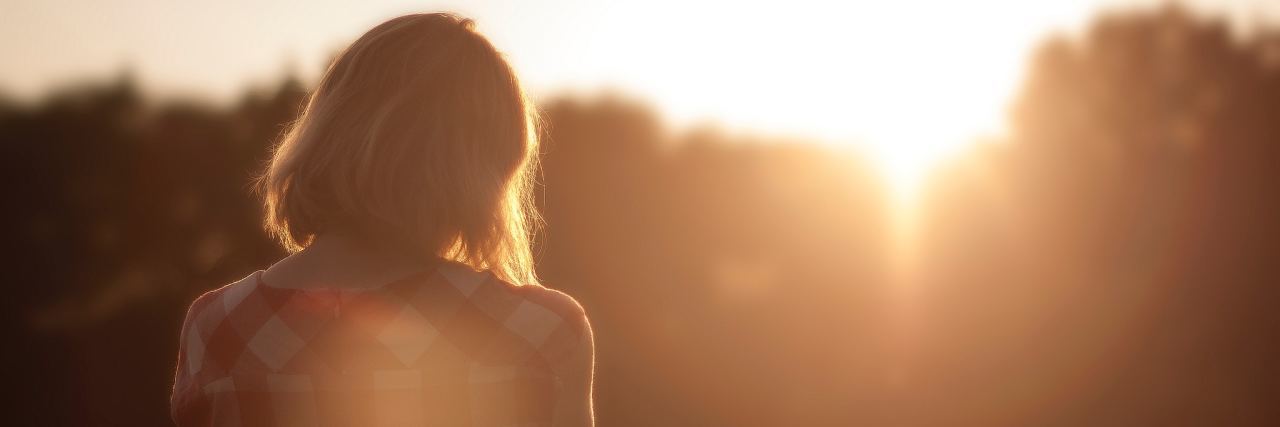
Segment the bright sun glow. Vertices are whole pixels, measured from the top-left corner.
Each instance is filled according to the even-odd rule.
[[[1057,3],[986,0],[971,2],[928,1],[876,2],[790,2],[785,8],[745,6],[735,2],[608,7],[598,11],[609,22],[628,22],[603,34],[627,34],[584,41],[589,52],[596,44],[612,65],[604,69],[580,71],[579,84],[597,74],[605,81],[627,81],[629,88],[658,103],[664,114],[683,124],[705,120],[720,121],[733,128],[804,136],[862,150],[871,156],[899,205],[910,205],[928,172],[942,159],[956,153],[982,135],[1001,133],[1006,104],[1018,87],[1026,56],[1035,42],[1052,29],[1070,26],[1087,16],[1095,2],[1082,1]]]
[[[234,101],[247,82],[274,81],[286,62],[306,80],[314,83],[324,62],[339,48],[385,18],[412,10],[447,9],[475,17],[481,30],[505,51],[536,96],[615,88],[651,104],[678,127],[705,121],[721,122],[733,130],[802,136],[860,149],[871,155],[900,202],[911,200],[925,176],[940,159],[961,151],[979,135],[1000,132],[1006,103],[1017,90],[1027,53],[1049,32],[1073,29],[1101,7],[1155,3],[1160,0],[951,0],[734,2],[663,0],[588,2],[577,0],[548,0],[544,2],[371,0],[324,8],[299,0],[282,0],[256,3],[206,2],[197,7],[156,0],[138,0],[124,3],[84,2],[68,14],[52,2],[18,2],[3,9],[14,25],[0,27],[0,50],[6,57],[26,59],[5,70],[3,86],[28,96],[70,76],[114,72],[127,63],[156,90],[181,92],[198,87],[223,100]],[[88,39],[72,34],[97,34]],[[224,24],[237,23],[232,32]]]

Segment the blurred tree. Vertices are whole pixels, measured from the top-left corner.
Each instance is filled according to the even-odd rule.
[[[1280,70],[1265,61],[1270,31],[1240,40],[1220,21],[1196,17],[1180,7],[1169,6],[1157,11],[1099,17],[1079,40],[1057,39],[1046,42],[1032,61],[1028,80],[1013,109],[1013,140],[991,146],[940,177],[931,211],[929,266],[935,293],[934,351],[956,360],[935,360],[928,375],[945,382],[935,387],[950,395],[948,418],[984,425],[1122,424],[1267,425],[1280,418],[1268,394],[1280,384],[1276,335],[1280,322],[1274,303],[1280,295],[1273,270],[1280,247],[1280,209],[1273,186],[1279,177]],[[990,409],[996,402],[1008,402],[999,412]],[[925,415],[925,425],[941,421]]]

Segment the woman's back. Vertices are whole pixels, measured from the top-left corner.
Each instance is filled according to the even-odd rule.
[[[553,412],[583,398],[572,394],[584,363],[590,365],[590,330],[581,307],[567,295],[538,286],[512,286],[488,272],[477,272],[462,264],[441,260],[418,272],[379,286],[360,288],[283,288],[264,283],[262,271],[202,296],[194,302],[185,321],[172,405],[174,419],[181,425],[548,425],[558,416]]]
[[[179,425],[591,425],[592,339],[585,315],[572,297],[539,286],[531,245],[538,221],[533,195],[538,160],[537,117],[510,64],[468,19],[445,13],[403,15],[379,24],[355,40],[334,59],[255,181],[263,202],[265,229],[293,254],[264,271],[204,295],[193,304],[185,322],[171,406]]]

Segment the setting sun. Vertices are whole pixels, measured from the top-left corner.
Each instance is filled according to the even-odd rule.
[[[934,164],[982,135],[1001,132],[1005,105],[1020,80],[1026,54],[1041,35],[1074,27],[1100,5],[1121,5],[1141,2],[1093,0],[1042,2],[983,0],[975,2],[920,1],[835,3],[823,1],[788,2],[785,6],[734,2],[633,2],[506,4],[487,1],[437,5],[475,17],[479,25],[509,57],[537,97],[616,89],[653,103],[677,127],[712,121],[742,131],[792,135],[858,149],[871,156],[896,198],[909,200]],[[88,4],[76,15],[53,21],[44,16],[56,13],[30,4],[11,7],[9,13],[24,17],[1,44],[16,57],[40,57],[41,50],[69,51],[57,61],[19,63],[6,75],[16,95],[32,97],[60,76],[92,70],[134,69],[156,91],[230,101],[242,85],[286,69],[313,83],[328,56],[368,26],[403,8],[394,2],[365,2],[309,14],[281,13],[259,24],[243,25],[232,33],[214,31],[211,23],[265,19],[262,13],[228,5],[208,4],[197,15],[166,7],[153,7],[153,13],[166,17],[141,26],[92,29],[107,22],[90,18],[121,13],[118,8]],[[103,35],[70,43],[65,39],[71,28]],[[167,34],[164,39],[149,38],[143,30]],[[39,28],[22,28],[26,22],[46,22]],[[66,32],[49,22],[69,25]],[[206,53],[200,56],[186,54],[194,49]],[[285,2],[271,6],[287,10]]]
[[[608,59],[592,72],[602,86],[614,81],[658,103],[666,115],[681,124],[714,121],[732,128],[802,136],[863,151],[873,159],[891,193],[900,203],[912,199],[925,175],[940,161],[982,136],[1002,132],[1005,105],[1021,79],[1025,58],[1037,37],[1056,30],[1068,30],[1087,15],[1092,2],[1061,2],[1049,4],[994,0],[975,3],[935,2],[891,2],[832,4],[828,2],[793,2],[785,9],[745,6],[733,2],[607,7],[596,12],[620,25],[583,43],[594,59]],[[534,69],[546,64],[529,63]]]

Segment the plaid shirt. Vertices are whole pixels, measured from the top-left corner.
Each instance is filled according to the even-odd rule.
[[[568,295],[537,286],[513,286],[486,272],[477,272],[457,263],[441,263],[425,271],[374,289],[285,289],[264,285],[259,271],[237,282],[201,295],[191,306],[184,322],[171,407],[173,419],[179,426],[198,425],[549,425],[558,399],[561,375],[589,330],[582,308]]]

